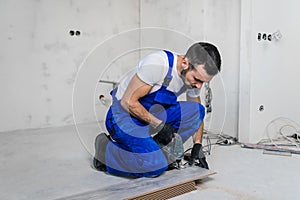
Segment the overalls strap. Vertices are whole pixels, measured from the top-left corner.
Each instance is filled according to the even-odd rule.
[[[174,57],[173,53],[170,52],[166,50],[163,51],[167,54],[169,64],[169,68],[166,76],[164,79],[164,81],[162,85],[166,87],[167,87],[172,79],[172,70],[174,61]]]

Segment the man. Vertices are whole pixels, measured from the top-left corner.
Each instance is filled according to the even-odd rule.
[[[166,153],[160,149],[175,141],[178,133],[180,141],[184,142],[192,135],[194,143],[191,154],[190,165],[194,164],[198,159],[200,167],[209,168],[202,150],[203,119],[205,114],[205,109],[200,103],[200,90],[204,82],[209,82],[220,71],[221,61],[220,55],[218,50],[213,44],[201,42],[194,44],[190,47],[185,55],[176,55],[168,51],[161,51],[155,52],[143,58],[132,72],[122,81],[118,87],[111,92],[113,100],[113,102],[107,114],[106,123],[106,127],[109,133],[111,140],[107,140],[101,133],[96,139],[96,151],[94,161],[95,168],[116,175],[134,177],[153,177],[161,174],[168,169],[169,164]],[[184,92],[186,93],[187,101],[181,102],[177,101],[177,97]]]

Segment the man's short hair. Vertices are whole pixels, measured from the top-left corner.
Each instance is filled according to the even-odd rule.
[[[204,68],[208,74],[213,76],[217,74],[220,71],[221,67],[221,57],[217,47],[212,44],[204,42],[200,42],[193,44],[188,50],[185,56],[190,61],[188,62],[194,66],[202,64],[204,65]]]

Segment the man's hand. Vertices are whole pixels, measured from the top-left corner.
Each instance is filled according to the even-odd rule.
[[[172,126],[166,123],[162,122],[153,130],[156,132],[158,132],[153,138],[156,142],[161,144],[166,145],[170,142],[171,142],[174,136],[174,133],[176,133],[176,129]]]
[[[202,144],[197,144],[199,143],[195,144],[194,145],[191,152],[191,157],[189,163],[189,165],[192,165],[196,162],[194,161],[198,161],[199,162],[194,165],[204,168],[209,169],[204,153],[202,149]]]

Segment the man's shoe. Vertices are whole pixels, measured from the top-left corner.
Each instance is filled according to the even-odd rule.
[[[107,144],[109,141],[105,133],[101,133],[96,137],[95,142],[95,155],[93,159],[93,165],[96,170],[103,171],[107,171],[106,165],[104,164],[105,162],[105,153]]]

